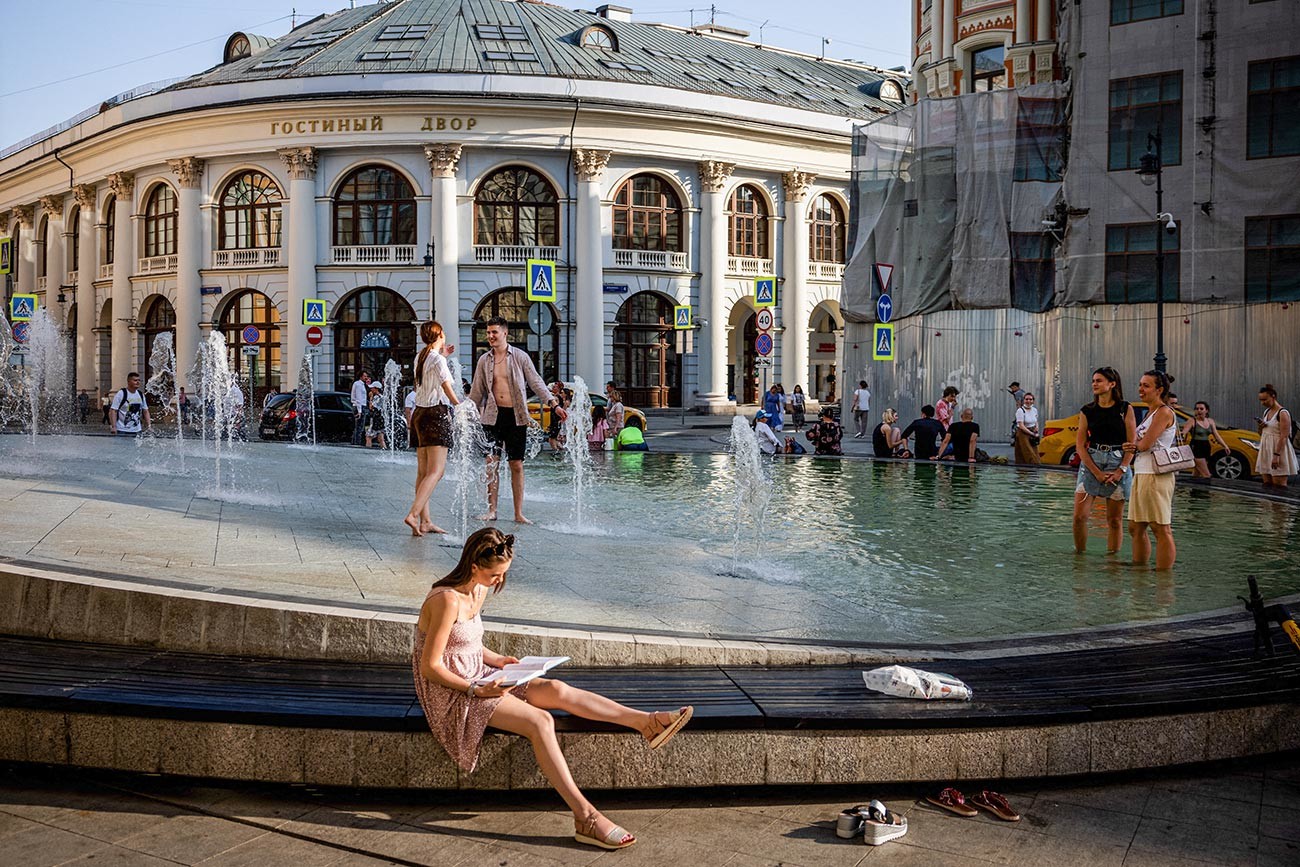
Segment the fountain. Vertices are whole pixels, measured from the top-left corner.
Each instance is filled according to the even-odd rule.
[[[15,345],[11,335],[11,327],[5,316],[0,312],[0,430],[4,429],[13,420],[18,418],[18,373],[10,367],[10,361]]]
[[[587,386],[583,378],[579,376],[574,378],[573,393],[567,416],[561,426],[565,441],[563,447],[566,462],[571,466],[573,475],[572,487],[573,493],[572,516],[576,530],[584,526],[584,510],[586,493],[590,485],[594,468],[587,439],[592,429],[592,404]]]
[[[230,368],[224,334],[214,329],[200,345],[189,378],[199,399],[199,410],[201,414],[201,435],[205,442],[210,436],[213,443],[214,474],[213,485],[207,495],[218,499],[222,490],[222,466],[223,438],[227,449],[232,449],[237,432],[236,425],[243,408],[239,403],[233,401],[231,393],[235,380]]]
[[[390,357],[385,365],[383,375],[383,387],[380,397],[379,411],[383,420],[383,425],[386,441],[386,451],[381,453],[380,460],[387,462],[397,462],[398,440],[398,420],[401,419],[404,427],[405,421],[402,413],[400,392],[402,378],[400,364]]]
[[[483,462],[488,446],[477,408],[473,403],[467,400],[462,400],[452,411],[453,444],[448,457],[448,475],[453,476],[456,484],[453,500],[453,511],[457,519],[458,539],[461,543],[468,537],[474,512],[486,504],[486,475]]]
[[[154,340],[149,363],[153,374],[145,384],[143,391],[154,396],[161,406],[161,413],[174,413],[177,427],[176,444],[182,474],[185,468],[184,451],[184,425],[182,421],[179,406],[175,404],[176,398],[176,361],[173,343],[173,336],[169,331],[157,334]]]
[[[14,417],[26,423],[33,445],[43,424],[50,428],[62,427],[71,420],[75,403],[69,381],[68,364],[68,347],[61,329],[44,308],[38,308],[28,323],[28,338],[25,344],[18,344],[9,337],[10,332],[7,322],[4,329],[7,340],[6,369],[16,356],[20,369],[7,372],[8,384],[6,390]]]
[[[317,445],[315,420],[314,385],[314,355],[309,352],[304,354],[299,370],[294,399],[295,427],[294,442],[301,444],[309,443],[313,446]]]
[[[771,462],[762,455],[756,436],[747,419],[738,415],[732,422],[728,449],[733,461],[733,551],[732,574],[739,575],[743,527],[748,522],[754,526],[754,558],[759,558],[761,551],[766,515],[773,493],[773,481],[771,477]]]

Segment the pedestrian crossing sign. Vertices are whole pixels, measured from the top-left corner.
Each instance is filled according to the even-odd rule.
[[[6,275],[12,273],[13,255],[13,239],[10,237],[0,237],[0,275]]]
[[[692,323],[691,308],[689,305],[682,306],[678,305],[674,307],[674,330],[687,330],[693,327]]]
[[[558,299],[555,286],[555,261],[530,259],[527,262],[527,300],[531,301],[554,302]]]
[[[894,325],[877,323],[874,325],[873,346],[873,361],[895,361],[894,332]]]
[[[11,297],[10,310],[10,322],[28,322],[34,317],[38,303],[37,295],[25,294],[16,294]]]
[[[759,308],[774,307],[776,303],[776,278],[772,276],[763,276],[755,279],[755,306]]]
[[[327,304],[325,300],[321,299],[304,299],[303,306],[303,325],[308,326],[323,326],[327,325],[326,318]]]

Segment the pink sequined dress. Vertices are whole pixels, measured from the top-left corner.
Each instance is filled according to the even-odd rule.
[[[477,764],[484,732],[490,718],[503,697],[469,697],[466,693],[448,688],[422,676],[420,666],[426,635],[417,629],[412,665],[416,693],[431,731],[457,765],[467,772],[472,772]],[[479,613],[470,619],[453,623],[443,656],[443,662],[449,671],[468,680],[480,679],[498,670],[484,663],[482,638],[484,630]],[[523,684],[511,690],[510,694],[525,700],[528,684]],[[455,592],[450,587],[432,589],[429,596],[439,592]]]

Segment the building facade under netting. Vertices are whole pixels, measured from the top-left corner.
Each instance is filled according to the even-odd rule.
[[[846,379],[871,378],[878,404],[895,405],[909,418],[953,384],[993,439],[1007,439],[1015,406],[1004,390],[1011,380],[1036,393],[1045,419],[1068,417],[1088,400],[1091,370],[1114,365],[1132,389],[1157,352],[1157,285],[1163,288],[1163,345],[1182,405],[1206,399],[1219,420],[1253,428],[1259,385],[1271,381],[1289,405],[1300,403],[1300,170],[1300,62],[1294,35],[1300,23],[1300,4],[1270,1],[1246,3],[1182,0],[1100,2],[915,0],[914,17],[916,102],[905,111],[862,125],[855,139],[852,251],[845,278]],[[893,361],[874,361],[878,263],[895,265],[890,285],[894,316]],[[1137,172],[1158,153],[1162,202]]]
[[[545,377],[619,383],[629,404],[643,407],[694,406],[717,412],[754,399],[763,377],[825,397],[842,357],[841,279],[845,258],[852,126],[899,109],[908,85],[903,74],[765,47],[722,27],[683,28],[631,22],[630,10],[606,6],[593,13],[509,0],[400,0],[320,16],[275,39],[237,32],[227,42],[221,64],[198,74],[118,96],[52,130],[0,152],[0,233],[14,239],[17,263],[8,291],[35,295],[73,341],[77,388],[109,394],[131,370],[145,371],[157,335],[174,333],[182,382],[198,345],[212,329],[226,334],[231,363],[258,393],[290,388],[303,354],[315,353],[317,388],[346,388],[362,369],[377,373],[393,358],[409,380],[420,320],[441,320],[465,365],[486,348],[485,319],[502,315]],[[755,277],[778,280],[774,352],[765,358],[755,351]],[[545,288],[529,297],[529,261],[555,263]],[[323,300],[327,318],[318,335],[304,321],[304,301]],[[679,307],[690,307],[692,328],[677,336],[671,327]]]

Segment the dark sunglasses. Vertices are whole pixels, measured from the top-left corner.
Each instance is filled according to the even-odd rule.
[[[484,550],[494,556],[503,556],[512,552],[515,537],[513,534],[509,534],[504,537],[503,542],[488,547]]]

